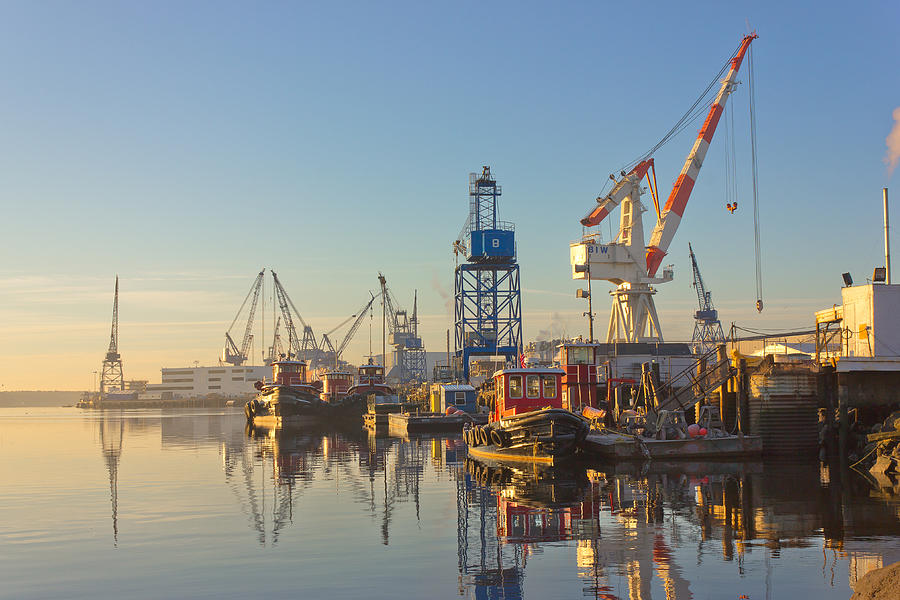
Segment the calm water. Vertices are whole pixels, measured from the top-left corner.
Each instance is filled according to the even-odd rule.
[[[464,449],[455,438],[375,439],[362,431],[293,433],[246,430],[241,413],[218,411],[134,411],[101,413],[58,409],[0,409],[0,597],[7,598],[562,598],[648,599],[727,598],[849,599],[851,582],[871,568],[900,560],[900,504],[895,489],[881,489],[857,475],[845,475],[812,465],[654,465],[646,471],[602,467],[521,472],[466,463]]]

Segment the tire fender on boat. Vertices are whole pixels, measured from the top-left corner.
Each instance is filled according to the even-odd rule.
[[[503,436],[501,432],[495,429],[490,429],[490,437],[491,441],[494,445],[498,447],[502,447],[506,444],[504,444]]]

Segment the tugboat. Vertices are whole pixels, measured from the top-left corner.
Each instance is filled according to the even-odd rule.
[[[565,372],[557,368],[516,368],[497,371],[493,376],[495,391],[488,425],[469,428],[464,431],[464,439],[468,446],[469,455],[483,461],[520,461],[551,464],[572,458],[589,431],[589,421],[563,408],[561,389],[561,380]]]
[[[373,364],[373,360],[369,358],[368,364],[360,366],[358,370],[357,383],[347,390],[347,396],[360,395],[366,397],[370,394],[374,394],[377,396],[390,396],[394,393],[392,388],[385,383],[384,366]]]
[[[319,398],[319,389],[306,381],[307,365],[305,361],[293,359],[290,355],[272,363],[273,379],[271,383],[257,382],[256,386],[259,391],[256,397],[247,402],[245,406],[245,414],[252,425],[274,426],[306,424],[316,422],[322,417],[325,404]]]

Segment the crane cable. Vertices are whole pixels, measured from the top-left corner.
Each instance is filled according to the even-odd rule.
[[[756,272],[756,290],[757,298],[756,307],[759,313],[763,311],[763,294],[759,213],[758,190],[757,148],[756,131],[754,68],[752,45],[749,49],[749,69],[750,73],[749,102],[752,166],[753,211],[754,227],[755,264]]]

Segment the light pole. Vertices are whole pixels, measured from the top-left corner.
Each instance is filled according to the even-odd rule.
[[[588,290],[578,289],[576,292],[576,298],[588,298],[589,307],[587,312],[583,313],[583,315],[588,317],[589,321],[589,342],[594,343],[593,326],[594,314],[592,310],[591,278],[590,273],[590,266],[588,262],[582,265],[575,265],[575,273],[585,273],[588,284]]]

